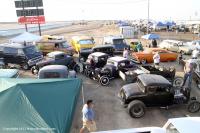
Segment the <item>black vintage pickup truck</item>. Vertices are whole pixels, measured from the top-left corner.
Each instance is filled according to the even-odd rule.
[[[138,69],[133,70],[127,69],[128,70],[124,69],[123,70],[119,72],[120,77],[125,81],[128,83],[130,83],[135,82],[138,75],[143,74],[153,74],[160,75],[164,77],[176,86],[180,86],[183,82],[183,78],[179,77],[176,76],[176,69],[173,67],[168,68],[160,66],[146,65],[141,65],[143,66],[139,66]]]

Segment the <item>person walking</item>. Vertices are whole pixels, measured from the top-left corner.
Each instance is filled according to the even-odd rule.
[[[128,53],[129,55],[128,50],[127,48],[126,48],[124,48],[123,55],[124,58],[128,58]]]
[[[158,52],[156,52],[153,57],[155,67],[156,66],[158,66],[160,62],[160,56]]]
[[[194,51],[193,49],[192,55],[192,59],[197,59],[199,54],[199,49],[197,47]]]
[[[94,105],[92,100],[87,100],[86,104],[84,105],[82,110],[83,118],[82,117],[83,125],[81,129],[80,128],[80,133],[84,133],[84,132],[86,128],[89,132],[93,132],[96,131],[96,124],[94,120],[94,112],[93,107]]]

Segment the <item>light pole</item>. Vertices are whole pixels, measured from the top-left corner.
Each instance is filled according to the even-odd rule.
[[[148,12],[147,25],[147,35],[149,32],[149,11],[150,5],[149,0],[148,1]]]

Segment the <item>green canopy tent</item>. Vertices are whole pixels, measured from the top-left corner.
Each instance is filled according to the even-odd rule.
[[[81,83],[82,83],[80,79],[19,79],[0,79],[0,132],[13,133],[13,132],[18,133],[23,133],[27,132],[32,133],[69,133],[70,131],[71,125],[73,118],[74,113],[77,100],[78,99],[81,87]]]

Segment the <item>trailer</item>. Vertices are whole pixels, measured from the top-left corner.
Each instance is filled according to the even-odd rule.
[[[128,39],[138,38],[138,33],[136,29],[136,28],[129,26],[122,26],[124,27],[119,27],[120,29],[120,34],[121,34],[123,38]]]

